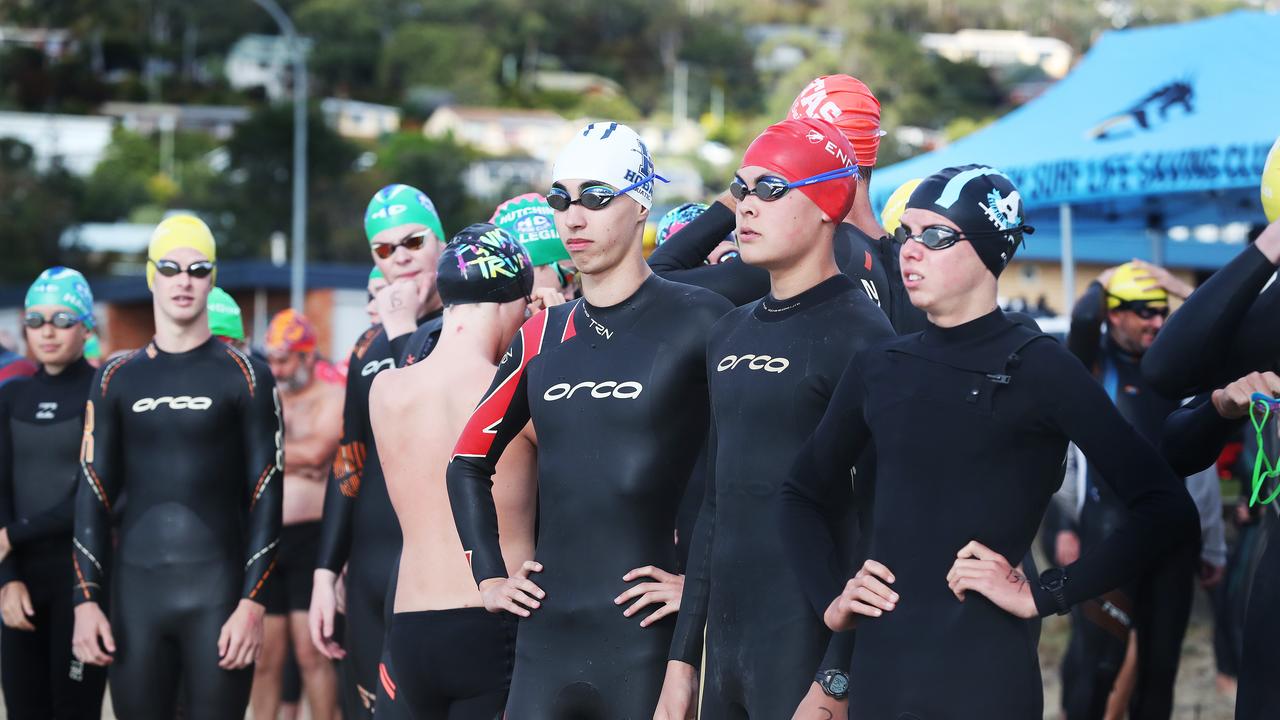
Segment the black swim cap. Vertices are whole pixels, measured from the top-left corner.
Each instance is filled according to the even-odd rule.
[[[1010,179],[997,169],[982,165],[966,165],[944,169],[924,179],[912,193],[905,207],[933,211],[950,219],[973,247],[986,267],[997,277],[1008,264],[1026,234],[1034,233],[1034,229],[1024,224],[1023,204],[1019,193]]]
[[[467,227],[455,235],[443,250],[437,266],[437,288],[445,306],[488,302],[504,303],[528,297],[533,290],[533,266],[525,249],[505,231],[489,223],[477,223]]]

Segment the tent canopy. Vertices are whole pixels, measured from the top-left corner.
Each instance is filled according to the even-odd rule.
[[[1280,132],[1280,92],[1276,92],[1280,55],[1280,14],[1241,10],[1201,21],[1105,33],[1069,75],[1041,96],[989,126],[941,149],[875,172],[872,202],[878,210],[901,183],[949,166],[980,163],[1000,168],[1017,184],[1032,224],[1040,228],[1031,245],[1056,232],[1057,207],[1065,203],[1075,207],[1080,259],[1094,260],[1090,245],[1104,237],[1136,239],[1142,245],[1176,225],[1264,223],[1257,187],[1268,151]],[[1240,250],[1241,232],[1228,232],[1215,239],[1173,237],[1168,250],[1170,264],[1220,265]]]

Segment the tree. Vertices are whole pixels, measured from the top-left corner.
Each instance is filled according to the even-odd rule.
[[[13,138],[0,138],[0,247],[5,248],[5,260],[0,265],[0,281],[18,284],[30,283],[45,267],[57,264],[62,255],[59,241],[63,232],[75,222],[75,213],[83,193],[83,186],[79,180],[57,164],[42,172],[36,170],[34,152],[29,145]]]

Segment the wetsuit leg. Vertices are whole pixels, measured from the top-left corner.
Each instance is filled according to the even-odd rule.
[[[1131,593],[1115,591],[1101,598],[1087,601],[1073,609],[1071,615],[1072,634],[1063,663],[1063,708],[1068,720],[1100,720],[1105,714],[1107,700],[1123,662],[1127,649],[1131,620],[1123,621],[1119,619],[1120,612],[1132,619],[1133,606]]]
[[[1142,580],[1135,619],[1138,647],[1137,681],[1130,706],[1130,720],[1167,720],[1173,713],[1174,689],[1182,645],[1190,615],[1198,566],[1198,547],[1192,546],[1171,554],[1156,564]]]
[[[350,716],[354,720],[370,718],[379,683],[378,666],[381,656],[381,647],[383,635],[381,589],[376,590],[363,583],[354,581],[355,567],[349,567],[348,572],[345,639],[343,645],[347,652],[346,661],[347,669],[354,686],[352,695],[355,714]]]
[[[735,662],[722,656],[717,646],[712,642],[715,638],[715,631],[709,627],[705,669],[699,715],[704,720],[745,720],[748,716],[742,704],[743,691],[740,674]]]
[[[242,720],[247,707],[253,678],[253,667],[230,671],[218,667],[217,643],[222,627],[238,605],[239,574],[233,566],[187,566],[173,576],[186,575],[184,586],[170,588],[170,601],[181,610],[181,623],[175,632],[175,640],[180,650],[186,690],[186,717],[190,720]]]
[[[117,567],[113,583],[113,597],[111,623],[117,650],[109,669],[109,683],[114,711],[118,717],[134,720],[170,720],[175,716],[180,678],[180,656],[178,644],[168,635],[171,626],[176,627],[178,622],[171,600],[166,594],[169,584],[161,580],[161,571],[136,568],[122,565]]]
[[[491,614],[482,608],[461,608],[451,610],[398,613],[393,616],[388,637],[388,650],[397,673],[391,678],[397,689],[396,702],[406,704],[415,720],[487,720],[500,717],[506,704],[514,653],[516,623],[511,616]]]
[[[1273,716],[1280,705],[1280,686],[1273,678],[1275,668],[1280,667],[1280,613],[1276,612],[1280,605],[1280,539],[1277,535],[1280,519],[1270,507],[1264,509],[1264,518],[1256,551],[1261,553],[1249,592],[1245,621],[1243,647],[1236,708],[1236,720],[1259,720]]]
[[[47,673],[51,665],[51,654],[50,631],[47,625],[48,612],[46,607],[37,605],[35,616],[32,620],[36,631],[19,631],[5,626],[0,629],[0,683],[3,687],[6,716],[12,720],[44,720],[53,716],[53,701],[50,678]]]

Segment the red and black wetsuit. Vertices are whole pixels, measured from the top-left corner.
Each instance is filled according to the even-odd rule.
[[[3,686],[7,717],[17,720],[96,720],[100,717],[107,670],[82,663],[72,657],[73,597],[68,591],[72,576],[72,533],[85,405],[95,370],[82,358],[54,376],[42,370],[30,378],[17,379],[0,387],[0,526],[6,527],[13,550],[0,566],[0,586],[18,580],[28,587],[35,611],[32,631],[0,628],[0,682]]]
[[[508,711],[519,720],[549,720],[570,712],[571,717],[643,718],[654,712],[676,619],[669,617],[645,629],[612,601],[628,587],[621,578],[630,570],[648,565],[672,569],[676,560],[673,534],[680,495],[705,442],[709,413],[704,349],[711,326],[732,306],[715,293],[650,276],[631,297],[612,307],[597,308],[582,300],[551,308],[526,322],[501,362],[494,382],[464,430],[446,476],[455,519],[477,581],[508,575],[500,549],[491,478],[504,448],[531,418],[538,436],[539,527],[535,557],[546,570],[531,577],[547,594],[540,608],[520,622]]]
[[[221,670],[217,647],[220,631],[243,597],[259,601],[274,566],[282,520],[282,429],[279,400],[269,367],[214,338],[189,351],[168,354],[154,344],[104,365],[95,377],[86,409],[81,455],[82,477],[76,500],[73,562],[76,602],[109,602],[116,652],[109,671],[113,707],[120,718],[167,720],[174,718],[179,686],[184,688],[185,718],[227,720],[245,715],[253,669]],[[118,543],[113,545],[112,517],[125,494]]]

